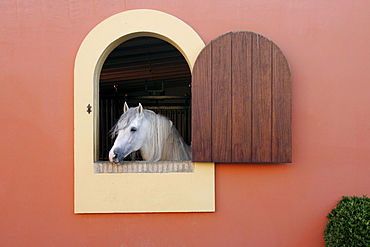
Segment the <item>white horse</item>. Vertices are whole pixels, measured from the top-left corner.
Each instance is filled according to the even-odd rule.
[[[191,149],[185,142],[171,121],[167,118],[152,111],[144,109],[140,103],[138,107],[131,108],[125,103],[124,108],[124,112],[114,127],[111,132],[113,137],[117,136],[113,146],[109,153],[109,158],[110,162],[118,163],[131,153],[139,150],[144,161],[151,162],[164,161],[187,160],[191,160]]]

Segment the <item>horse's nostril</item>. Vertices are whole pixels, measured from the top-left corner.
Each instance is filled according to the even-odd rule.
[[[118,162],[117,159],[118,161],[117,156],[117,152],[114,151],[116,150],[111,150],[109,153],[109,158],[110,162],[118,163],[116,162]]]
[[[123,159],[121,150],[117,148],[115,149],[114,149],[112,153],[112,157],[111,159],[114,163],[118,164]]]

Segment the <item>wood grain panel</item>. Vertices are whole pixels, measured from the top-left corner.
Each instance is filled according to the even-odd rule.
[[[272,162],[276,162],[287,163],[292,162],[292,132],[291,127],[292,117],[291,94],[292,96],[291,85],[291,78],[289,66],[281,50],[276,46],[274,46],[272,55],[273,57],[273,65],[272,90],[273,88],[272,109]]]
[[[231,118],[231,63],[231,34],[227,34],[220,37],[212,42],[212,120],[212,147],[213,161],[218,162],[226,162],[231,160],[231,135],[232,131]]]
[[[288,63],[280,50],[273,42],[262,36],[252,32],[241,31],[227,33],[211,41],[204,49],[199,56],[193,70],[192,105],[193,121],[193,136],[192,140],[193,154],[193,161],[207,161],[228,163],[233,162],[272,163],[291,162],[291,137],[291,78]]]
[[[192,160],[195,162],[207,162],[212,161],[212,136],[211,121],[212,105],[211,98],[212,86],[211,82],[212,78],[211,71],[211,46],[206,46],[199,55],[193,69],[192,78]]]
[[[252,145],[251,126],[251,115],[252,117],[251,108],[251,85],[252,81],[251,70],[251,63],[252,59],[251,55],[252,49],[252,33],[248,32],[236,32],[232,34],[232,127],[232,162],[251,162],[251,151]]]
[[[253,143],[252,150],[252,162],[271,162],[271,74],[272,70],[271,57],[271,42],[265,38],[259,35],[253,35],[252,76],[253,80],[252,89],[252,139]]]

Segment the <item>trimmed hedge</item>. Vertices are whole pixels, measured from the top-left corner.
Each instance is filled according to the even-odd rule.
[[[370,246],[370,199],[365,195],[362,197],[355,196],[351,197],[345,196],[339,201],[337,205],[327,216],[328,220],[324,234],[324,238],[326,246],[331,247],[359,247]]]

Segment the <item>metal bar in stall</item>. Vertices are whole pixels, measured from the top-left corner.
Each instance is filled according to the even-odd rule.
[[[113,143],[113,141],[109,134],[109,133],[111,129],[114,125],[116,120],[115,112],[115,108],[117,108],[116,104],[115,103],[115,99],[111,99],[109,100],[110,106],[110,121],[108,125],[107,126],[107,137],[109,145],[108,146],[106,152],[107,158],[108,156],[108,155],[110,147],[112,147]]]
[[[109,137],[107,133],[108,127],[110,120],[110,114],[109,99],[105,99],[105,109],[106,113],[105,117],[104,132],[104,137],[106,144],[104,148],[104,157],[108,157],[107,153],[107,149],[109,145]]]
[[[103,159],[104,157],[103,151],[102,151],[106,145],[105,143],[104,134],[103,136],[104,131],[104,127],[102,123],[101,122],[102,119],[104,119],[104,115],[105,111],[102,110],[103,107],[102,100],[100,100],[99,105],[100,106],[99,113],[99,147],[99,159]]]

